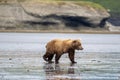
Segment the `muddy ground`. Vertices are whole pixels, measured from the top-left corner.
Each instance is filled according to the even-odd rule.
[[[0,33],[0,80],[120,80],[120,35],[118,34],[71,34],[53,33]],[[55,38],[69,39],[67,38],[76,39],[82,39],[82,41],[84,49],[83,51],[76,51],[75,59],[77,62],[77,64],[71,64],[68,58],[67,54],[63,55],[60,60],[60,64],[53,64],[55,63],[50,64],[46,63],[42,58],[42,57],[45,52],[45,44],[50,40]]]

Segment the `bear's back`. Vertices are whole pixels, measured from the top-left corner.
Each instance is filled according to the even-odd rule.
[[[74,40],[68,39],[53,39],[55,40],[51,40],[51,41],[47,43],[46,47],[48,51],[59,51],[57,52],[61,51],[60,52],[62,51],[63,52],[67,50],[71,45],[71,42]]]

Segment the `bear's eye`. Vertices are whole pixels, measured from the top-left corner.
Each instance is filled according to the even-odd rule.
[[[81,43],[79,43],[79,46],[81,46]]]

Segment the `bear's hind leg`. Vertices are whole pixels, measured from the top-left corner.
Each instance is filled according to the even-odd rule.
[[[50,53],[48,52],[46,52],[43,57],[44,60],[48,62],[48,60]]]
[[[54,54],[50,54],[48,57],[48,61],[49,63],[53,63],[52,58],[53,60]]]
[[[61,55],[56,54],[55,59],[55,63],[58,64],[59,62],[59,58],[60,60]]]
[[[44,60],[47,61],[48,61],[48,55],[45,54],[43,57]]]

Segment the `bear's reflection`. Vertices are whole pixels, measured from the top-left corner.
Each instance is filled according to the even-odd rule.
[[[66,66],[65,65],[63,67],[62,64],[50,64],[50,63],[45,63],[44,70],[45,70],[46,78],[47,80],[76,80],[76,79],[74,79],[75,78],[75,75],[74,74],[75,74],[75,70],[74,69],[76,69],[74,68],[75,65],[71,64],[70,65],[66,65]],[[71,76],[74,76],[74,77],[71,77]],[[61,66],[60,66],[61,65]],[[77,80],[78,80],[78,79]]]

